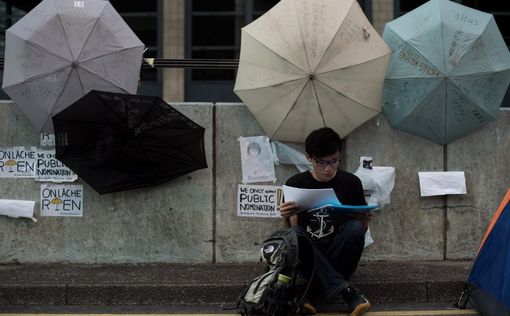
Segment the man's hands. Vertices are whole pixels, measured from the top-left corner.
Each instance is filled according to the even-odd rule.
[[[292,216],[296,215],[298,205],[292,201],[288,201],[280,204],[280,212],[281,216],[285,219],[289,226],[294,226],[297,222],[297,215],[295,218],[291,219]],[[368,224],[372,219],[374,215],[370,212],[365,213],[350,213],[351,216],[362,222],[363,225],[366,231],[367,227],[368,229]]]
[[[295,214],[297,210],[297,205],[295,202],[291,201],[287,201],[280,204],[280,213],[282,217],[287,218]]]
[[[298,205],[295,202],[291,201],[287,201],[289,202],[284,202],[280,204],[280,213],[284,221],[286,227],[297,226],[298,224],[298,217],[296,214]]]
[[[368,213],[351,213],[351,216],[361,221],[366,231],[368,228],[368,224],[372,219],[374,215],[370,212],[366,212]]]

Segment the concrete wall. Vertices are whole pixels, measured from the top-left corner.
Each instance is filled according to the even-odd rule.
[[[197,171],[159,186],[105,195],[100,195],[82,181],[77,182],[84,185],[84,213],[82,218],[46,217],[38,216],[40,205],[36,204],[37,223],[24,219],[16,219],[0,216],[0,262],[76,262],[89,263],[112,262],[209,262],[213,255],[213,202],[212,168]],[[12,103],[0,103],[0,147],[26,145],[39,146],[39,134]],[[30,179],[9,179],[1,178],[0,183],[0,199],[39,200],[40,183]],[[177,106],[185,115],[206,128],[206,149],[208,165],[212,166],[212,119],[213,109],[211,103],[192,106]]]
[[[465,259],[474,257],[489,221],[510,185],[510,165],[508,161],[510,149],[510,110],[501,109],[497,120],[451,143],[445,147],[397,130],[392,130],[382,115],[368,122],[346,138],[346,154],[347,170],[355,170],[360,155],[374,156],[374,165],[390,165],[396,167],[396,181],[391,204],[380,211],[371,226],[373,236],[376,242],[368,248],[364,255],[366,260],[390,260]],[[444,197],[419,197],[418,171],[455,171],[465,171],[467,190],[467,195],[452,195]]]
[[[14,262],[76,262],[85,263],[144,262],[238,262],[258,260],[258,245],[275,229],[281,226],[280,220],[236,217],[236,189],[242,178],[238,137],[263,135],[262,129],[248,110],[241,104],[174,104],[177,108],[206,129],[206,149],[209,168],[197,171],[159,186],[100,196],[85,183],[79,180],[84,186],[84,217],[77,218],[40,217],[36,206],[38,222],[0,216],[0,263]],[[496,121],[444,147],[409,134],[391,129],[382,115],[370,120],[348,136],[345,141],[343,168],[349,171],[356,170],[360,155],[373,156],[375,165],[396,167],[396,182],[390,204],[378,212],[370,227],[375,243],[367,248],[362,260],[396,260],[400,261],[473,258],[488,223],[510,183],[510,165],[507,160],[510,149],[510,111],[502,109]],[[460,196],[423,198],[419,196],[418,171],[462,170],[466,172],[468,194]],[[0,147],[39,145],[39,135],[13,103],[0,103]],[[0,199],[15,199],[38,200],[40,184],[31,179],[0,179]],[[276,167],[278,185],[298,170],[293,166],[281,165]],[[289,144],[295,148],[302,150],[302,144]]]
[[[241,136],[255,136],[264,135],[264,132],[251,113],[246,107],[240,104],[216,104],[216,127],[215,131],[216,139],[216,211],[216,259],[220,262],[258,260],[259,244],[274,230],[282,226],[282,220],[258,218],[237,217],[235,208],[237,199],[237,185],[242,182],[240,150],[238,139]],[[276,167],[277,184],[283,184],[287,178],[298,171],[295,167],[287,165],[281,165]],[[261,183],[264,184],[273,185],[273,183]]]

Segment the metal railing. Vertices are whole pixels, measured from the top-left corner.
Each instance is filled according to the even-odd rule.
[[[179,59],[157,58],[143,58],[142,68],[181,68],[204,69],[237,69],[239,61],[236,59]],[[4,65],[4,58],[0,56],[0,68],[3,69]]]

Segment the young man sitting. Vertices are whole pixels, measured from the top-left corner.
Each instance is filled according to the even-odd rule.
[[[366,312],[371,306],[369,302],[361,292],[349,284],[348,280],[356,269],[364,248],[364,240],[371,214],[343,213],[330,207],[325,207],[313,212],[297,212],[298,205],[293,201],[285,201],[280,206],[280,212],[285,221],[287,227],[297,225],[306,231],[316,248],[316,270],[313,282],[328,298],[333,299],[341,296],[347,304],[351,316],[359,316]],[[305,144],[306,157],[312,163],[312,170],[294,175],[285,182],[287,186],[310,189],[333,188],[341,204],[356,205],[366,205],[362,184],[357,176],[339,169],[342,145],[342,141],[338,134],[330,128],[325,127],[312,131],[306,139]],[[305,303],[304,310],[312,314],[316,312],[315,307],[310,303]],[[311,273],[306,268],[302,272],[305,277]]]

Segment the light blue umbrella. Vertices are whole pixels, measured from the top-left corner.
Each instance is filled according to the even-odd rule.
[[[383,37],[393,51],[386,78],[383,101],[383,112],[389,121],[392,127],[403,130],[444,145],[495,119],[510,82],[510,54],[492,15],[446,0],[431,0],[412,11],[386,24]]]

